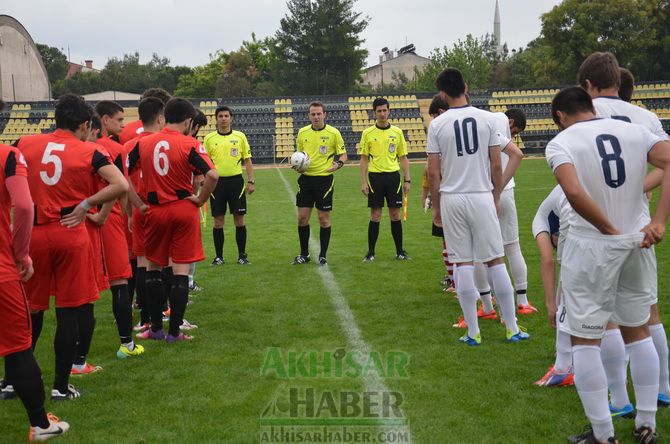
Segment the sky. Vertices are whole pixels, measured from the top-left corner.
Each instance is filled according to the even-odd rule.
[[[23,24],[35,42],[61,48],[76,64],[91,59],[95,68],[102,69],[110,57],[121,57],[127,53],[139,52],[142,62],[148,61],[153,53],[169,58],[172,65],[196,66],[206,64],[217,50],[231,51],[239,48],[243,40],[250,40],[253,31],[259,39],[275,34],[281,20],[288,11],[285,0],[249,0],[241,1],[219,0],[116,0],[112,1],[82,0],[1,0],[0,14],[10,15]],[[371,66],[377,63],[383,47],[396,50],[410,43],[415,44],[417,55],[428,56],[435,47],[449,46],[468,35],[480,36],[493,31],[495,0],[357,0],[354,9],[371,19],[362,36],[365,40],[363,46],[370,52],[366,63]],[[524,46],[538,35],[541,27],[540,16],[558,4],[560,0],[500,0],[502,41],[507,43],[510,49]]]

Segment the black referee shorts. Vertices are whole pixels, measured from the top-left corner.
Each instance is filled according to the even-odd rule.
[[[369,189],[368,198],[368,208],[380,208],[384,206],[385,198],[388,208],[401,208],[403,203],[402,188],[402,183],[400,174],[397,170],[396,172],[384,172],[382,173],[368,172],[368,185]]]
[[[309,176],[302,174],[298,179],[298,184],[299,188],[296,197],[296,207],[309,208],[315,207],[319,210],[324,211],[331,211],[333,202],[334,178],[332,174],[325,176]]]
[[[245,187],[245,182],[242,174],[233,176],[219,178],[215,189],[210,196],[211,215],[214,217],[225,215],[228,207],[231,214],[243,215],[247,213],[247,209]]]

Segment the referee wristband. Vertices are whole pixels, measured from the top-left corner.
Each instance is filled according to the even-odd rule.
[[[338,169],[343,167],[344,163],[343,161],[339,160],[336,161],[336,162],[338,165]]]
[[[89,211],[92,207],[88,201],[89,200],[85,199],[81,201],[80,204],[86,211]]]
[[[411,180],[405,179],[404,182],[407,183],[411,183]]]

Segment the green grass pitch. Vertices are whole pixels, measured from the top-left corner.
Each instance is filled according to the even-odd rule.
[[[431,215],[424,213],[420,203],[422,163],[412,164],[412,187],[407,220],[404,224],[405,246],[413,260],[406,262],[395,261],[388,216],[384,211],[375,263],[360,262],[367,249],[368,208],[360,191],[358,167],[349,166],[336,173],[329,258],[330,282],[313,262],[303,266],[289,265],[299,250],[294,201],[281,178],[282,174],[295,191],[297,174],[288,168],[259,168],[256,172],[256,192],[248,200],[248,251],[251,267],[235,265],[236,249],[232,220],[226,220],[225,266],[209,267],[213,254],[210,218],[203,232],[207,260],[198,265],[196,280],[206,290],[196,295],[185,316],[199,327],[191,344],[145,343],[146,354],[137,359],[117,360],[118,341],[108,293],[103,294],[96,306],[97,326],[89,361],[104,368],[100,373],[70,380],[83,393],[81,398],[58,405],[47,399],[47,409],[71,423],[71,431],[56,443],[202,443],[206,442],[257,443],[261,440],[260,416],[277,392],[289,387],[339,392],[367,390],[362,376],[281,378],[275,374],[261,374],[267,349],[325,352],[352,348],[344,331],[326,284],[333,285],[349,306],[361,338],[371,350],[383,355],[395,350],[409,357],[406,376],[393,375],[381,381],[388,389],[403,394],[402,412],[409,423],[413,443],[537,443],[560,443],[587,423],[574,388],[538,388],[531,384],[545,373],[554,356],[554,331],[549,329],[540,281],[538,255],[531,232],[531,221],[538,206],[554,185],[553,178],[544,160],[525,160],[516,177],[516,193],[522,249],[528,265],[530,301],[542,312],[518,320],[529,329],[531,340],[518,344],[504,343],[504,330],[497,321],[481,321],[483,345],[475,349],[456,342],[462,331],[450,327],[461,313],[454,296],[443,293],[439,284],[444,272],[441,242],[430,235]],[[27,418],[18,400],[0,402],[0,442],[26,442],[28,429]],[[36,354],[44,374],[45,388],[49,393],[53,376],[54,310],[48,313]],[[668,292],[668,240],[658,247],[661,312],[670,323],[670,309],[664,297]],[[614,422],[621,443],[632,442],[632,420]],[[670,409],[660,409],[657,418],[659,435],[670,435]],[[312,218],[312,239],[318,241],[318,226],[315,213]]]

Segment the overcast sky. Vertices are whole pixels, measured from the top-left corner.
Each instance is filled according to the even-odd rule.
[[[96,68],[102,68],[109,58],[139,51],[142,61],[148,61],[154,52],[169,58],[173,65],[197,66],[207,63],[210,55],[221,49],[225,51],[235,50],[255,32],[258,38],[273,35],[278,28],[280,19],[287,13],[286,1],[282,0],[247,0],[243,1],[211,0],[115,0],[111,1],[85,0],[1,0],[0,13],[12,16],[23,24],[36,42],[62,48],[66,55],[69,47],[71,61],[79,63],[86,59],[92,59]],[[435,47],[449,46],[469,33],[479,36],[492,32],[495,0],[357,0],[355,9],[370,17],[370,24],[363,33],[364,45],[369,51],[368,66],[376,64],[382,48],[398,49],[408,43],[415,43],[417,55],[428,56]],[[550,10],[560,0],[500,0],[502,25],[502,39],[511,49],[523,46],[539,35],[541,14]]]

